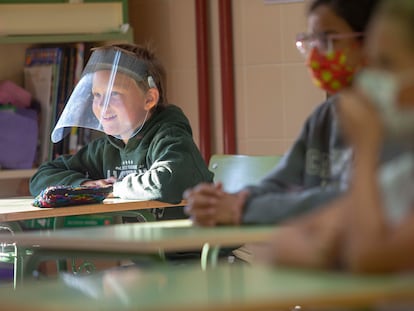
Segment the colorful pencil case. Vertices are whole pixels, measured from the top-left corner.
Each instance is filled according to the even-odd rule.
[[[91,187],[79,186],[75,187],[71,186],[50,186],[42,191],[34,200],[33,205],[37,207],[47,208],[56,207],[97,203],[101,203],[113,190],[113,186],[99,187]]]

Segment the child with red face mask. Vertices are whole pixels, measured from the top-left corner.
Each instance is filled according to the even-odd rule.
[[[365,32],[371,16],[379,0],[312,0],[309,5],[307,14],[308,32],[297,36],[297,47],[304,55],[313,80],[330,95],[307,119],[298,138],[276,167],[257,185],[247,187],[238,193],[227,193],[223,191],[220,184],[201,184],[186,191],[185,198],[189,201],[185,211],[200,225],[236,224],[273,224],[311,211],[343,193],[348,187],[348,173],[353,152],[344,141],[338,122],[337,113],[337,94],[351,85],[355,75],[366,64],[362,51],[365,40]]]
[[[348,33],[323,33],[307,34],[303,33],[298,35],[296,44],[299,51],[307,57],[306,63],[312,76],[312,79],[316,86],[324,90],[330,94],[334,94],[349,86],[351,84],[356,73],[362,66],[360,62],[360,57],[353,53],[359,53],[361,45],[361,41],[364,35],[364,32],[350,32]],[[338,47],[341,41],[343,47]],[[352,61],[352,56],[357,58]],[[348,41],[345,45],[342,43]]]

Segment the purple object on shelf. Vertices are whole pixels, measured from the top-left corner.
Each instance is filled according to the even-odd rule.
[[[38,135],[37,112],[32,109],[17,108],[13,109],[0,109],[0,167],[6,169],[27,169],[32,168],[35,159]]]
[[[11,104],[17,107],[22,108],[29,108],[31,103],[32,95],[25,89],[19,86],[13,82],[8,80],[0,81],[0,104]]]
[[[9,281],[13,280],[14,276],[14,265],[10,263],[1,263],[0,266],[0,283],[3,279],[3,281]]]

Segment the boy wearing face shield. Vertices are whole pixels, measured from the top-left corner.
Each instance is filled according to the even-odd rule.
[[[414,2],[410,0],[384,0],[377,13],[370,28],[366,50],[369,67],[358,75],[354,88],[342,94],[339,103],[339,111],[340,123],[347,140],[353,148],[354,154],[350,188],[343,197],[325,206],[316,213],[291,222],[276,232],[269,252],[266,257],[276,264],[282,264],[311,267],[348,269],[354,272],[367,273],[413,271],[414,264],[414,154]],[[379,156],[383,150],[389,150],[394,153],[392,158],[384,162]]]
[[[32,195],[37,195],[46,187],[56,185],[103,187],[109,185],[113,185],[113,196],[127,199],[158,200],[170,203],[181,202],[184,189],[204,181],[211,182],[213,177],[193,140],[190,124],[180,108],[167,102],[165,88],[165,73],[163,67],[151,51],[138,45],[121,44],[101,47],[94,49],[85,67],[80,80],[73,91],[52,133],[52,141],[57,142],[70,132],[70,127],[81,127],[103,132],[105,135],[89,143],[74,155],[64,155],[52,161],[42,164],[30,181],[30,190]]]

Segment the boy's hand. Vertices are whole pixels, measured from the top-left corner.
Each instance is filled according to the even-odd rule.
[[[348,198],[344,197],[331,205],[295,219],[277,227],[273,236],[266,246],[258,250],[257,254],[253,254],[257,261],[279,265],[294,266],[312,268],[331,268],[337,263],[342,249],[346,223],[346,213],[349,202]]]
[[[114,177],[109,177],[111,178],[97,180],[93,180],[87,181],[82,183],[81,186],[92,187],[103,187],[111,185],[116,182],[116,178]]]

